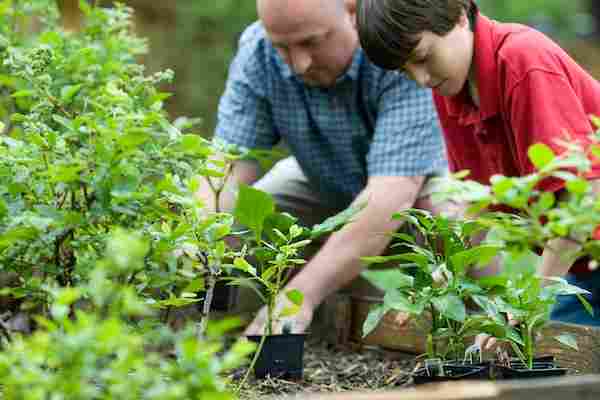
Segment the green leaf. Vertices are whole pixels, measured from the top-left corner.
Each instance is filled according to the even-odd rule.
[[[542,143],[537,143],[539,144],[535,144],[528,149],[528,154],[529,158],[535,167],[540,170],[554,160],[555,155],[552,149],[548,146]]]
[[[61,91],[61,100],[66,103],[71,103],[75,95],[79,92],[82,86],[81,84],[76,84],[78,85],[68,85],[63,87]]]
[[[578,299],[584,307],[590,316],[594,317],[594,310],[591,304],[580,294],[576,294],[576,295]]]
[[[261,241],[263,231],[263,227],[266,219],[269,215],[275,212],[275,204],[271,195],[262,191],[246,185],[240,185],[238,197],[234,213],[237,223],[244,225],[253,231],[256,237],[257,242]]]
[[[423,313],[424,309],[424,302],[417,302],[413,303],[406,295],[398,290],[394,290],[392,291],[388,291],[384,296],[384,304],[387,309],[392,309],[398,311],[407,313],[413,315],[419,315]]]
[[[376,305],[370,310],[363,324],[362,331],[362,336],[365,337],[375,330],[381,320],[389,310],[383,305]]]
[[[377,288],[383,291],[388,291],[401,288],[413,287],[414,282],[414,278],[399,271],[392,269],[386,270],[367,270],[362,272],[361,275],[364,278]]]
[[[341,228],[346,224],[351,222],[354,217],[366,206],[366,203],[362,203],[358,204],[354,204],[347,208],[343,211],[327,219],[322,223],[313,226],[311,230],[311,239],[315,239],[325,234],[333,232]]]
[[[406,242],[414,244],[416,243],[416,241],[414,237],[408,234],[396,232],[397,233],[393,233],[389,236],[391,236],[396,239],[399,239]]]
[[[123,135],[118,138],[117,141],[123,148],[129,149],[137,147],[141,145],[150,140],[150,135],[148,131],[144,129],[130,129]]]
[[[279,315],[279,318],[283,318],[292,316],[296,315],[300,311],[300,307],[296,305],[292,305],[290,306],[284,307]]]
[[[203,278],[199,278],[191,281],[189,283],[183,290],[183,292],[195,293],[198,292],[203,291],[205,288],[205,281]]]
[[[450,258],[454,271],[457,273],[464,271],[473,264],[479,267],[484,267],[488,265],[501,250],[501,246],[487,245],[482,245],[466,250],[462,251],[451,256]]]
[[[53,183],[61,182],[66,183],[76,182],[80,180],[81,176],[82,166],[76,165],[68,166],[70,165],[53,165],[49,167],[48,173],[49,177],[49,181]]]
[[[294,289],[286,291],[286,296],[290,302],[299,307],[301,307],[304,301],[304,295],[300,290],[296,289]]]
[[[20,90],[16,92],[14,92],[10,97],[17,98],[31,97],[35,95],[35,92],[32,90]]]
[[[587,180],[578,178],[580,179],[571,180],[566,183],[566,188],[568,192],[576,195],[583,195],[588,192],[589,188],[590,188],[590,184]]]
[[[461,299],[457,296],[453,294],[447,294],[440,297],[435,297],[431,299],[432,303],[437,310],[445,317],[459,322],[463,322],[466,317],[466,309],[465,305]]]
[[[256,276],[257,271],[255,267],[254,267],[243,258],[237,256],[234,260],[233,264],[236,268],[240,270],[248,273],[254,276]]]
[[[265,234],[270,242],[277,243],[281,240],[286,241],[285,234],[283,240],[274,230],[276,229],[280,232],[285,232],[289,231],[292,226],[297,222],[297,218],[287,213],[276,212],[271,214],[265,219],[264,226],[264,230]],[[303,234],[308,235],[308,229],[303,227]]]
[[[192,134],[181,135],[181,143],[177,146],[177,150],[191,155],[196,155],[206,157],[212,154],[209,143],[205,139],[198,135]]]
[[[579,351],[578,342],[577,344],[577,339],[574,335],[565,333],[555,337],[556,340],[562,344],[576,351]]]

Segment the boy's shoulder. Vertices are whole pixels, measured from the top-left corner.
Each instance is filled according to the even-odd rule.
[[[525,74],[532,70],[544,70],[548,72],[558,72],[562,71],[562,65],[563,61],[570,58],[562,48],[543,33],[525,25],[509,23],[497,23],[493,32],[495,53],[499,63],[507,66],[511,72],[520,75]]]

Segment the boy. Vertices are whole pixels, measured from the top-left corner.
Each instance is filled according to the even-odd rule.
[[[561,48],[539,32],[523,25],[498,23],[482,16],[473,0],[360,0],[357,12],[357,25],[362,46],[371,61],[386,69],[399,69],[423,86],[431,88],[443,129],[451,171],[470,170],[472,179],[488,185],[491,175],[522,176],[533,172],[534,168],[527,155],[528,148],[535,143],[545,143],[557,153],[564,152],[556,141],[568,134],[569,139],[589,143],[588,135],[594,130],[589,118],[591,114],[600,115],[600,84],[575,63]],[[566,276],[569,281],[592,292],[591,302],[597,314],[600,310],[600,272],[589,272],[586,263],[579,262],[571,266],[557,255],[572,246],[561,240],[544,249],[540,273],[544,276]],[[600,325],[600,320],[590,316],[575,298],[560,298],[553,312],[552,318],[567,322]],[[558,192],[564,187],[562,180],[545,181],[540,189]],[[600,166],[596,165],[588,175],[591,180],[600,177]],[[600,188],[600,183],[593,183],[595,191]]]

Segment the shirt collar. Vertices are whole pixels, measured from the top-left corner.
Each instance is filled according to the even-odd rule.
[[[348,79],[353,81],[357,80],[359,74],[360,66],[363,60],[364,54],[361,48],[357,48],[354,52],[350,65],[342,75],[338,77],[336,81],[336,85],[341,83]],[[296,79],[301,81],[294,73],[287,63],[282,60],[278,53],[275,54],[281,67],[282,76],[286,79]]]
[[[500,112],[500,101],[501,99],[499,85],[497,78],[497,46],[498,38],[494,29],[496,23],[483,15],[477,13],[474,35],[474,51],[473,59],[478,87],[480,105],[477,111],[478,119],[483,120],[492,117]],[[462,91],[448,102],[448,108],[449,114],[462,120],[466,124],[473,122],[469,115],[472,116],[474,107],[469,99],[467,84]]]

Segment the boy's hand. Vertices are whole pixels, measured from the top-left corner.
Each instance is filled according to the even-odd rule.
[[[497,346],[498,342],[497,338],[487,334],[482,333],[476,336],[475,341],[475,345],[479,347],[482,351],[486,351],[493,350]],[[509,325],[513,326],[513,327],[518,325],[519,321],[510,314],[508,314],[507,317]]]

